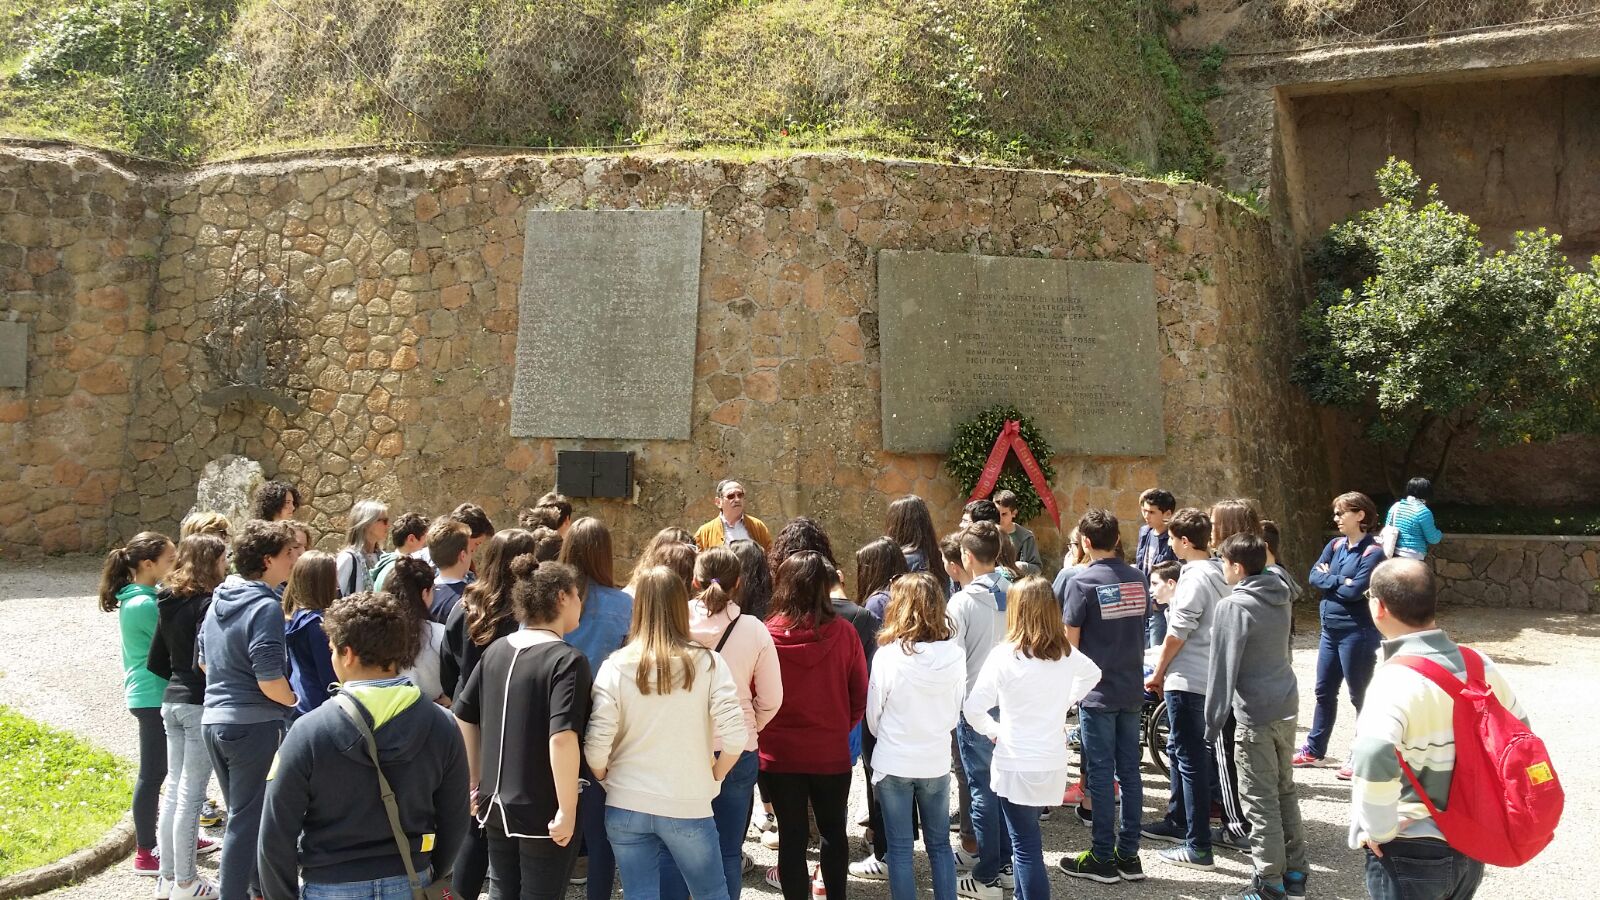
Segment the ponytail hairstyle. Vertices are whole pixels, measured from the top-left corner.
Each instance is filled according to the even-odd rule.
[[[706,649],[691,640],[689,633],[686,585],[676,574],[664,567],[655,567],[642,573],[637,584],[627,648],[637,654],[636,685],[642,695],[670,693],[678,687],[678,671],[682,673],[681,687],[693,689],[696,665],[693,654]]]
[[[105,558],[99,590],[99,607],[106,612],[114,612],[121,606],[117,595],[121,590],[134,581],[141,563],[157,561],[172,544],[169,538],[159,533],[146,531],[137,534],[123,547],[111,550]]]
[[[477,646],[484,647],[493,641],[497,627],[512,615],[511,594],[516,580],[512,572],[512,563],[517,557],[535,552],[536,542],[533,533],[517,528],[496,532],[483,546],[480,559],[482,563],[478,579],[470,584],[463,595],[462,602],[466,606],[465,622],[469,638]]]
[[[306,552],[295,562],[285,588],[282,599],[284,615],[290,617],[300,610],[321,611],[326,610],[338,596],[337,571],[336,557],[324,552],[312,550]]]
[[[694,579],[700,586],[700,592],[697,597],[708,615],[720,614],[733,602],[734,592],[737,588],[742,568],[739,558],[730,550],[724,547],[714,547],[698,555],[694,563]]]
[[[555,621],[560,609],[560,595],[566,591],[578,591],[579,573],[572,566],[551,560],[542,560],[532,553],[519,556],[513,561],[511,570],[516,582],[512,589],[512,607],[518,622],[528,628]]]
[[[401,599],[407,607],[418,610],[421,618],[428,619],[430,610],[424,595],[432,586],[435,576],[434,568],[426,562],[417,558],[402,556],[394,562],[390,576],[385,586],[386,591]]]
[[[189,598],[212,593],[225,577],[225,562],[227,555],[227,543],[215,534],[202,531],[183,537],[178,544],[174,568],[165,581],[168,590],[173,597]]]

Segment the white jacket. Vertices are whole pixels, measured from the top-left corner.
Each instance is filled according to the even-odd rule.
[[[1065,771],[1069,761],[1064,731],[1067,712],[1100,682],[1101,670],[1088,655],[1077,650],[1057,661],[1025,657],[1008,641],[993,648],[964,704],[964,718],[974,730],[997,741],[992,762],[993,769],[1017,772]],[[989,712],[997,706],[1001,709],[998,722]]]
[[[883,646],[876,652],[868,688],[866,725],[878,740],[871,759],[874,783],[887,774],[905,778],[934,778],[951,771],[950,733],[957,723],[967,682],[964,649],[958,641],[914,643],[910,655],[900,643]]]

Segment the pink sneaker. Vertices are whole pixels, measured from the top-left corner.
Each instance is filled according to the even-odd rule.
[[[1339,780],[1348,781],[1353,780],[1353,769],[1349,763],[1344,763],[1337,772],[1336,776]]]
[[[1322,762],[1322,758],[1314,756],[1307,750],[1303,748],[1296,751],[1291,760],[1292,767],[1310,767],[1318,765]]]
[[[1073,783],[1068,786],[1064,794],[1061,806],[1075,806],[1081,804],[1084,799],[1084,793],[1083,786],[1077,783]]]
[[[153,877],[159,877],[159,857],[154,848],[137,848],[132,861],[132,867],[135,874],[140,876]]]
[[[196,851],[196,856],[203,856],[217,851],[221,849],[222,841],[215,841],[202,837],[197,840]]]

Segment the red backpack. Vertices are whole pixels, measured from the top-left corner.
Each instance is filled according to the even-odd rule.
[[[1396,657],[1390,661],[1403,665],[1428,678],[1454,699],[1454,736],[1456,756],[1447,809],[1437,809],[1402,756],[1399,764],[1450,846],[1474,859],[1494,866],[1513,867],[1526,863],[1550,843],[1564,807],[1564,794],[1544,743],[1502,705],[1486,680],[1483,659],[1478,653],[1462,645],[1465,681],[1434,661],[1420,657]]]

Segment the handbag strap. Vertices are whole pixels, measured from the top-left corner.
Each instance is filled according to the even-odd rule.
[[[346,693],[338,693],[331,698],[354,723],[364,740],[376,772],[382,799],[396,845],[404,865],[413,900],[425,900],[425,895],[413,864],[409,840],[401,824],[395,794],[382,769],[374,736],[364,714],[355,700]]]
[[[730,637],[732,632],[744,615],[742,612],[741,615],[734,618],[726,628],[714,649],[714,652],[720,653]]]

